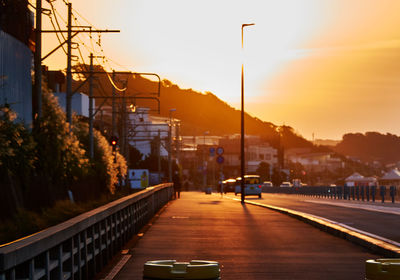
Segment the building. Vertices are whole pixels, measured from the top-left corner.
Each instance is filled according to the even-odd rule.
[[[312,152],[310,148],[295,148],[286,150],[285,157],[285,161],[290,161],[294,163],[300,163],[305,169],[310,170],[316,171],[316,172],[328,170],[330,171],[334,171],[344,166],[344,164],[340,158],[334,158],[332,152]]]
[[[85,94],[78,92],[72,96],[71,102],[71,106],[72,112],[80,116],[89,117],[89,97]],[[66,94],[63,92],[55,92],[54,95],[58,100],[58,102],[60,106],[64,111],[65,113],[66,103]],[[95,101],[93,98],[93,108],[95,108]]]
[[[345,179],[345,182],[346,186],[352,187],[357,186],[376,186],[377,184],[377,179],[374,177],[365,177],[362,175],[356,172],[350,176]]]
[[[144,157],[151,154],[154,141],[159,137],[160,141],[160,157],[167,157],[169,148],[180,151],[181,140],[179,136],[180,121],[178,119],[154,116],[149,115],[149,108],[136,108],[135,112],[129,114],[127,126],[128,133],[127,134],[129,144],[135,147]]]
[[[256,145],[249,146],[247,149],[247,153],[246,157],[247,161],[247,168],[246,166],[247,173],[252,173],[256,172],[257,169],[261,162],[266,162],[270,167],[270,174],[272,174],[272,171],[273,167],[278,165],[278,153],[277,149],[272,147],[267,143],[264,144]]]
[[[396,167],[388,172],[383,176],[380,178],[379,179],[379,185],[386,186],[388,187],[393,186],[400,187],[400,172]]]
[[[246,135],[245,148],[245,156],[246,160],[245,173],[254,173],[257,169],[261,162],[265,162],[269,164],[270,168],[270,174],[272,173],[272,169],[278,165],[278,153],[277,149],[269,145],[269,143],[263,141],[258,137],[251,136],[247,137]],[[226,172],[229,177],[233,177],[240,176],[240,168],[241,164],[240,157],[240,135],[222,138],[219,142],[219,146],[224,148],[224,173]]]
[[[30,39],[33,27],[33,13],[29,11],[27,6],[28,2],[18,1],[7,1],[2,4],[0,16],[0,105],[8,104],[12,110],[17,113],[17,121],[24,122],[28,127],[32,122],[32,88],[31,69],[33,56],[30,48],[32,45]]]

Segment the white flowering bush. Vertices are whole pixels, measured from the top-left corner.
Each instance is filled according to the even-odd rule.
[[[106,138],[97,130],[93,128],[94,148],[94,157],[91,163],[91,171],[90,169],[92,183],[96,183],[96,186],[92,187],[93,191],[115,194],[115,187],[118,182],[118,178],[126,176],[127,170],[127,164],[125,159],[118,151],[116,154],[116,162],[114,162],[114,156],[112,152],[112,148]],[[78,137],[80,142],[82,143],[87,155],[89,154],[89,141],[88,124],[84,122],[80,122],[77,118],[74,118],[74,124],[73,128],[74,134]]]
[[[0,107],[0,191],[2,195],[0,197],[0,218],[11,214],[19,208],[23,206],[23,194],[30,185],[30,179],[34,169],[34,164],[37,159],[35,149],[36,145],[29,131],[20,123],[14,122],[16,115],[6,104]]]

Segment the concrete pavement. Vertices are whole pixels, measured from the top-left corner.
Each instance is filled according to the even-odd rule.
[[[221,275],[223,279],[364,279],[365,265],[365,260],[381,257],[366,251],[362,248],[349,242],[330,235],[302,222],[275,211],[251,205],[242,205],[238,202],[215,195],[208,195],[197,192],[183,192],[180,199],[172,201],[134,245],[130,245],[124,255],[120,255],[119,269],[113,269],[117,279],[142,279],[143,264],[148,260],[175,259],[179,261],[189,261],[195,259],[211,260],[218,261],[222,268]]]

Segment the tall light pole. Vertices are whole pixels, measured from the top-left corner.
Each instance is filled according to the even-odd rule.
[[[244,63],[242,60],[241,75],[241,202],[243,205],[245,197],[244,190],[244,186],[245,164],[245,147],[244,143],[245,139],[244,126]],[[242,53],[243,51],[243,31],[244,27],[249,26],[256,25],[253,23],[249,23],[251,24],[242,24],[241,29],[241,33]]]

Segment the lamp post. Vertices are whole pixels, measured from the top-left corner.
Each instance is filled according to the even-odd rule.
[[[177,109],[173,108],[169,110],[169,122],[168,141],[168,178],[169,182],[172,182],[172,164],[171,159],[172,147],[171,143],[172,131],[172,112],[175,112],[176,110]]]
[[[245,197],[244,190],[244,185],[245,165],[245,151],[244,147],[245,147],[244,143],[245,139],[244,126],[244,63],[242,60],[241,75],[241,202],[243,205]],[[244,27],[249,26],[256,25],[253,23],[249,23],[251,24],[242,24],[241,29],[241,33],[242,53],[243,51],[243,31]]]

